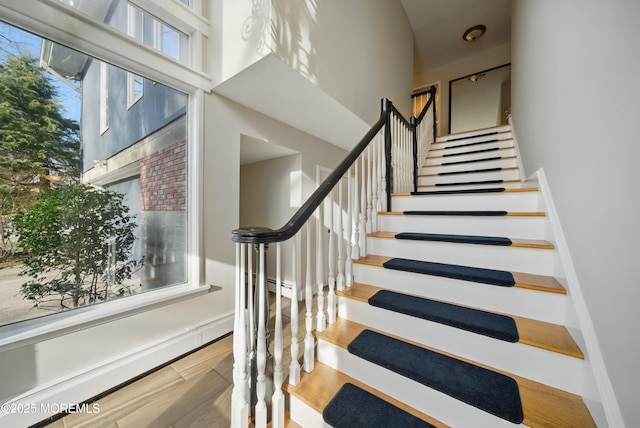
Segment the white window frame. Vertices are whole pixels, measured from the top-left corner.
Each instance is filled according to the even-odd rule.
[[[99,117],[99,127],[101,135],[105,133],[109,128],[109,101],[108,97],[109,85],[109,67],[107,63],[103,62],[100,65],[100,78],[99,101],[99,110],[100,108]]]
[[[170,304],[209,292],[209,287],[204,282],[204,264],[202,252],[202,173],[204,117],[204,94],[211,89],[211,78],[201,70],[194,69],[133,40],[128,35],[84,15],[73,8],[56,1],[20,2],[0,0],[0,14],[6,22],[58,43],[71,47],[98,59],[141,75],[188,94],[188,130],[187,134],[188,156],[188,210],[187,283],[146,292],[141,294],[100,304],[0,327],[0,352],[7,351],[137,313],[162,305]],[[201,25],[207,20],[190,18],[202,31],[195,37],[189,33],[190,40],[196,41],[207,37],[208,26]],[[187,10],[184,4],[175,2],[180,9]],[[156,7],[160,7],[157,3],[150,1]]]
[[[127,109],[129,109],[138,101],[143,97],[144,93],[144,77],[127,71]]]

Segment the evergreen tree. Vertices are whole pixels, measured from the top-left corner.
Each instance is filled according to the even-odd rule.
[[[39,66],[39,59],[25,52],[15,55],[6,52],[0,63],[0,225],[2,232],[0,246],[0,260],[5,256],[11,240],[10,217],[21,209],[30,207],[39,193],[43,191],[59,180],[65,183],[77,182],[79,175],[79,125],[76,121],[63,117],[63,107],[57,100],[57,91],[45,70]]]

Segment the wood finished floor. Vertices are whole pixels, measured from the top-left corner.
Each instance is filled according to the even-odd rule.
[[[233,385],[232,373],[233,365],[233,336],[230,335],[176,361],[95,401],[100,407],[100,413],[88,414],[77,413],[68,415],[45,426],[49,428],[103,428],[137,428],[146,427],[169,428],[214,428],[230,426],[230,416],[231,396]],[[283,298],[284,351],[283,364],[286,375],[290,362],[290,300]],[[299,337],[304,331],[305,302],[300,302]],[[303,352],[303,342],[299,340],[299,358]],[[272,299],[272,326],[275,306]]]

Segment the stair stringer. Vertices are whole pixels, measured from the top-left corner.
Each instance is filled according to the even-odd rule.
[[[522,160],[522,158],[520,154],[519,147],[516,136],[515,128],[513,123],[513,119],[510,113],[508,117],[508,122],[511,129],[512,138],[515,149],[517,164],[519,168],[518,171],[521,181],[525,181],[525,177],[527,177]]]
[[[537,178],[541,196],[540,203],[547,214],[549,229],[545,238],[553,242],[558,252],[559,258],[558,270],[555,276],[563,283],[572,301],[573,314],[567,316],[567,321],[568,329],[585,354],[585,358],[590,364],[590,369],[585,375],[583,397],[596,423],[600,426],[623,427],[625,426],[604,361],[595,330],[581,288],[570,253],[552,197],[550,188],[544,170],[541,168],[534,174]],[[580,334],[575,333],[578,325]]]

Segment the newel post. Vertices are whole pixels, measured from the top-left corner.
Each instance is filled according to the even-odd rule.
[[[418,179],[418,172],[419,174],[418,165],[418,148],[417,125],[417,120],[415,116],[410,117],[411,132],[412,134],[413,158],[413,191],[417,193]]]
[[[390,115],[392,104],[390,100],[384,98],[382,101],[382,114],[386,115],[385,124],[384,140],[385,154],[386,187],[386,207],[387,211],[391,211],[391,196],[393,188],[393,176],[391,152],[392,147],[391,126],[391,115]]]

